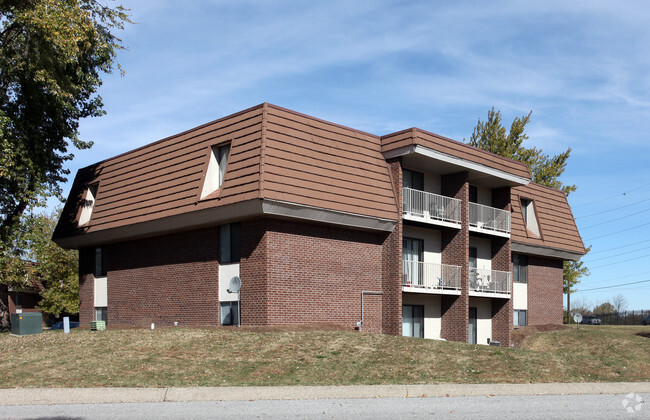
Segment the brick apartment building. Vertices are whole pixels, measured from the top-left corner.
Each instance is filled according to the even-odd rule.
[[[564,193],[532,183],[525,165],[416,128],[379,137],[265,103],[79,170],[53,238],[59,245],[80,250],[80,321],[105,320],[110,327],[160,325],[281,325],[326,323],[363,331],[485,344],[492,339],[508,346],[514,325],[562,324],[562,262],[580,258],[585,251]],[[240,293],[230,291],[234,278],[240,278]]]

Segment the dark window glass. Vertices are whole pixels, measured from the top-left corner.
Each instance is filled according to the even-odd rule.
[[[95,307],[95,320],[98,321],[103,321],[107,322],[107,308],[105,307]]]
[[[420,305],[403,305],[403,335],[405,336],[423,338],[424,322],[424,307]]]
[[[530,203],[530,201],[525,199],[521,199],[521,205],[523,217],[524,221],[527,227],[528,221],[528,207]]]
[[[403,172],[403,187],[407,188],[411,188],[416,190],[423,191],[424,189],[424,174],[420,172],[404,169]]]
[[[237,302],[223,302],[220,304],[221,312],[221,325],[239,325],[239,311],[238,307],[239,303]]]
[[[469,188],[469,201],[473,203],[478,203],[478,188],[475,186],[470,185]]]
[[[106,248],[102,247],[96,247],[95,249],[95,253],[94,276],[97,277],[104,277],[107,275],[106,260]]]
[[[241,226],[238,222],[233,224],[221,225],[219,231],[219,247],[220,263],[224,264],[229,263],[235,263],[240,261],[241,235]]]
[[[513,264],[513,281],[523,283],[527,283],[527,272],[528,260],[526,255],[514,254],[512,258]]]

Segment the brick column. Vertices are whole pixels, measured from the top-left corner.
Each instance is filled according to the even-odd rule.
[[[492,336],[493,340],[500,341],[502,346],[510,346],[512,326],[512,294],[510,299],[492,299]],[[511,252],[511,238],[494,237],[491,239],[492,249],[492,269],[512,273]],[[509,211],[511,210],[510,195],[510,187],[505,187],[492,190],[492,205],[497,208]],[[512,289],[512,277],[511,279],[511,291]]]
[[[241,291],[241,317],[242,325],[268,325],[268,274],[269,268],[267,258],[267,219],[256,219],[242,222],[241,233],[241,250],[240,273],[242,282]]]
[[[90,321],[94,320],[94,278],[93,274],[94,268],[94,248],[83,248],[79,250],[79,318],[80,326],[86,328],[90,328]]]
[[[469,193],[468,172],[461,172],[442,176],[442,195],[456,198],[461,200],[461,229],[442,229],[441,241],[442,255],[441,254],[442,263],[461,266],[461,296],[441,295],[441,337],[450,340],[464,342],[468,342],[469,278],[468,268],[469,264]]]
[[[402,328],[402,231],[403,227],[402,222],[402,170],[400,158],[395,158],[387,161],[396,198],[398,215],[398,223],[390,234],[389,233],[385,239],[382,246],[382,289],[383,293],[382,298],[382,330],[383,334],[402,335]]]

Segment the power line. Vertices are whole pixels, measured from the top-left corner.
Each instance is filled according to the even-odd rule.
[[[627,192],[616,194],[607,198],[601,198],[598,200],[593,202],[585,203],[574,206],[572,207],[574,208],[583,207],[587,205],[589,205],[601,203],[604,201],[608,201],[614,198],[616,198],[622,195],[622,196],[626,196],[627,194],[645,187],[650,185],[650,183],[647,183],[640,186],[636,187],[632,189]]]
[[[645,280],[634,282],[627,283],[615,285],[599,287],[596,288],[586,289],[576,291],[576,293],[579,292],[584,292],[588,291],[606,289],[613,288],[630,285],[643,283],[650,282],[650,279],[646,279],[648,280]]]
[[[587,261],[583,261],[587,264],[591,263],[592,262],[604,260],[612,258],[623,255],[627,255],[627,254],[644,250],[649,249],[650,249],[650,245],[645,247],[634,250],[629,251],[605,257],[595,258],[597,259],[591,260],[587,259]],[[588,254],[586,257],[590,256]]]
[[[650,272],[646,271],[642,272],[638,272],[633,274],[625,274],[625,279],[630,279],[635,276],[645,276],[650,274]],[[611,282],[611,279],[604,279],[606,280],[589,281],[590,285],[598,285],[598,284]]]
[[[640,225],[635,226],[615,232],[599,236],[586,240],[584,241],[589,242],[595,239],[599,239],[605,237],[611,236],[617,234],[635,229],[648,225],[650,225],[650,222],[647,222]]]
[[[575,217],[576,221],[578,219],[589,217],[606,213],[610,212],[629,207],[635,205],[650,201],[650,198],[648,198],[640,201],[611,209],[605,210],[599,212],[586,215],[577,217]]]
[[[607,221],[592,225],[579,228],[582,230],[590,228],[599,226],[610,223],[615,222],[619,220],[634,216],[645,212],[650,211],[650,208],[637,212],[629,215],[618,217],[614,219],[607,220]]]
[[[643,243],[650,242],[650,239],[646,239],[648,240],[645,240],[629,244],[621,246],[605,249],[603,250],[591,251],[586,255],[589,256],[598,253],[606,252],[610,251],[629,247],[635,245]]]
[[[646,254],[641,256],[625,260],[607,264],[602,265],[594,267],[589,268],[591,269],[595,269],[598,268],[605,267],[613,265],[617,265],[623,263],[639,259],[650,256],[650,254]]]

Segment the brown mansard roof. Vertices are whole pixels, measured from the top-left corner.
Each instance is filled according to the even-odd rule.
[[[398,219],[397,204],[388,169],[382,156],[379,137],[320,120],[268,104],[263,104],[170,137],[82,169],[77,174],[66,205],[54,235],[55,239],[100,231],[252,200],[265,199],[394,221]],[[199,199],[212,145],[231,143],[230,155],[224,181],[220,189],[207,197]],[[81,203],[88,185],[98,184],[97,195],[90,222],[81,228],[77,226]]]
[[[548,247],[582,255],[586,252],[565,194],[555,189],[531,182],[525,186],[512,187],[511,192],[512,216],[512,225],[511,238],[513,242],[540,247]],[[532,200],[540,231],[540,237],[526,229],[521,206],[521,199]]]
[[[520,177],[530,179],[530,172],[525,164],[470,146],[464,143],[416,128],[412,128],[383,136],[382,137],[382,152],[384,153],[405,147],[417,145],[422,146],[435,151],[500,170],[516,175]]]
[[[211,211],[225,212],[227,208],[244,203],[257,203],[264,200],[396,222],[400,216],[389,172],[382,153],[412,145],[420,145],[435,151],[481,164],[529,179],[528,169],[522,164],[419,129],[411,129],[381,137],[331,123],[268,104],[262,104],[84,168],[78,172],[54,235],[55,240],[86,236],[108,232],[127,229],[137,232],[137,227],[183,216],[185,225],[197,225],[194,221],[188,223],[188,217],[210,223],[214,215]],[[513,189],[512,241],[582,253],[584,249],[566,199],[561,192],[534,184]],[[229,143],[231,146],[227,170],[222,187],[202,200],[200,196],[212,146]],[[519,196],[534,199],[542,234],[540,239],[525,232],[519,203]],[[78,226],[81,203],[90,185],[99,185],[90,223],[82,227]],[[177,222],[169,223],[177,229],[184,228]],[[76,246],[72,241],[66,246]]]

